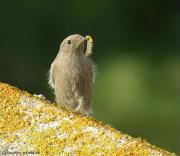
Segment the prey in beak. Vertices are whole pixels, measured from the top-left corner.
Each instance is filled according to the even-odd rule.
[[[89,35],[88,34],[85,38],[84,47],[84,49],[85,55],[89,58],[93,57],[92,56],[93,40],[92,37]]]

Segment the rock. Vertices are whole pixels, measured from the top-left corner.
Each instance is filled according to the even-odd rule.
[[[153,156],[155,155],[172,156],[176,154],[174,154],[154,146],[139,138],[134,138],[126,134],[124,134],[108,125],[96,120],[91,117],[84,117],[56,104],[46,101],[43,96],[35,96],[4,83],[0,83],[0,151],[0,155],[18,156],[23,155],[33,156],[37,155],[48,156],[54,155],[67,156],[65,155],[74,156],[102,155],[113,156],[128,155]]]

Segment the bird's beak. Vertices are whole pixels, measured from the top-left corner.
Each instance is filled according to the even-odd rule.
[[[87,40],[86,38],[83,42],[84,46],[84,50],[83,48],[84,53],[86,53],[87,47]]]

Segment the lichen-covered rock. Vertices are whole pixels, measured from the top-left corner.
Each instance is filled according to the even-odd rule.
[[[133,138],[128,135],[124,134],[113,128],[98,121],[97,121],[90,117],[83,117],[55,104],[49,102],[40,97],[31,95],[7,84],[0,83],[0,155],[33,155],[52,156],[56,155],[65,156],[86,156],[90,155],[95,156],[121,156],[128,155],[126,156],[134,155],[147,156],[151,155],[154,156],[158,155],[167,156],[176,155],[156,147],[139,138]]]

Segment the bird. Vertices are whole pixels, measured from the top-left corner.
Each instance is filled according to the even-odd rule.
[[[91,112],[92,94],[92,86],[95,79],[96,72],[96,68],[92,60],[93,40],[91,36],[87,35],[85,37],[79,34],[75,34],[67,37],[63,40],[61,44],[57,55],[50,67],[49,74],[49,83],[50,87],[54,90],[55,98],[58,105],[62,105],[84,116],[88,116]]]

